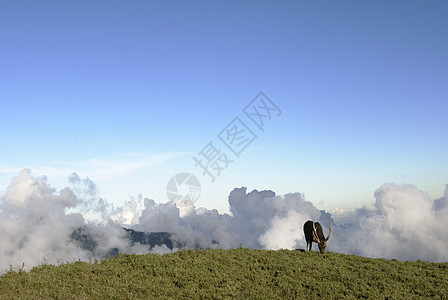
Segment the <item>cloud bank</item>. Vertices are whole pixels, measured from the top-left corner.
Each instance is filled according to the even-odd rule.
[[[408,260],[448,261],[448,255],[448,184],[443,198],[432,201],[427,195],[411,185],[384,184],[374,193],[376,200],[374,209],[358,209],[348,218],[340,220],[335,224],[330,214],[317,208],[299,193],[295,193],[279,196],[272,191],[249,191],[245,188],[235,188],[228,197],[231,214],[219,214],[217,210],[191,207],[186,209],[177,207],[171,203],[160,204],[150,199],[131,199],[117,209],[98,196],[98,189],[94,182],[87,178],[82,179],[75,173],[69,177],[70,187],[57,191],[48,185],[46,177],[33,177],[30,170],[24,169],[12,181],[0,198],[0,272],[19,267],[31,268],[44,262],[55,264],[62,262],[78,260],[88,261],[92,259],[106,257],[112,253],[144,253],[151,252],[162,253],[182,248],[234,248],[240,246],[261,249],[304,249],[306,244],[302,228],[305,221],[310,219],[321,222],[325,235],[333,222],[333,232],[326,250],[373,257],[381,257]],[[176,242],[169,245],[143,245],[135,239],[130,243],[129,232],[124,231],[123,227],[135,230],[133,237],[142,240],[150,238],[137,232],[169,232]]]
[[[359,209],[355,212],[354,219],[340,230],[335,231],[334,251],[356,254],[373,257],[395,258],[401,260],[408,260],[447,261],[448,257],[448,207],[448,184],[443,197],[433,201],[427,195],[412,185],[399,185],[387,183],[375,191],[374,195],[376,199],[375,210]]]

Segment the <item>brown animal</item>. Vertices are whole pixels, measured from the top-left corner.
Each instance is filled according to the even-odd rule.
[[[321,226],[318,222],[314,222],[310,220],[309,220],[304,224],[303,228],[307,245],[307,251],[311,251],[312,246],[312,242],[316,242],[318,245],[319,249],[322,254],[325,252],[326,244],[330,237],[332,229],[332,223],[331,225],[329,233],[326,239],[325,236],[324,238],[323,231]]]

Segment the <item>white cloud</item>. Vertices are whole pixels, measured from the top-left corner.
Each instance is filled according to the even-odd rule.
[[[168,153],[152,155],[142,153],[138,154],[134,153],[117,155],[113,157],[105,158],[96,158],[81,162],[72,163],[70,162],[54,163],[51,167],[47,166],[42,167],[35,170],[35,174],[47,174],[51,173],[57,175],[65,174],[65,176],[75,171],[76,173],[93,178],[98,182],[102,182],[121,177],[138,170],[151,167],[158,164],[165,162],[173,158],[185,154],[181,152],[170,152]],[[70,170],[70,173],[64,173]]]
[[[376,202],[374,210],[361,209],[357,210],[350,225],[342,230],[336,231],[334,235],[334,250],[342,252],[377,257],[395,258],[405,260],[414,260],[418,259],[434,261],[448,261],[448,232],[444,229],[448,228],[448,207],[443,205],[438,208],[435,204],[448,202],[446,190],[445,196],[435,202],[430,199],[428,195],[419,190],[414,185],[399,185],[387,183],[380,187],[375,193]]]
[[[229,195],[230,214],[221,214],[216,210],[192,207],[187,214],[171,203],[159,204],[150,199],[132,198],[121,207],[116,208],[99,197],[98,188],[92,180],[72,174],[69,179],[71,187],[57,191],[49,185],[45,176],[32,176],[30,170],[26,169],[12,179],[9,186],[0,198],[0,270],[4,272],[10,265],[21,266],[24,262],[29,268],[38,264],[45,258],[49,263],[79,259],[84,260],[103,255],[113,248],[125,253],[143,253],[150,250],[140,245],[129,246],[120,227],[126,224],[136,230],[148,232],[170,232],[188,248],[234,248],[239,246],[263,249],[285,249],[305,248],[302,225],[308,219],[320,222],[325,232],[333,221],[329,214],[317,208],[299,193],[278,196],[272,191],[253,191],[248,193],[246,188],[236,188]],[[384,184],[375,193],[375,209],[362,208],[350,213],[348,220],[338,217],[338,224],[333,226],[332,236],[328,243],[327,250],[366,256],[416,260],[448,261],[447,249],[448,245],[448,185],[443,197],[434,201],[414,186],[406,185]],[[70,241],[69,236],[81,228],[86,228],[95,239],[97,244],[94,252]],[[93,223],[85,220],[93,213],[99,222]],[[161,246],[156,251],[166,252],[168,248]]]
[[[48,176],[52,180],[60,183],[65,182],[67,176],[74,172],[83,176],[88,176],[95,179],[96,182],[101,183],[122,177],[130,174],[133,172],[161,164],[174,158],[186,154],[183,152],[169,152],[160,154],[132,153],[118,154],[113,156],[102,158],[93,158],[85,161],[71,162],[67,161],[51,162],[44,165],[36,166],[32,166],[33,174],[44,176]],[[7,180],[16,174],[21,170],[25,168],[21,166],[0,165],[0,174],[4,179],[4,184],[8,184],[5,180]]]

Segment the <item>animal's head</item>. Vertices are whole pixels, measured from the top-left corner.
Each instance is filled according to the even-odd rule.
[[[332,228],[332,223],[331,225],[329,233],[327,237],[328,238],[322,239],[324,240],[319,239],[319,236],[316,229],[315,224],[313,221],[313,237],[314,239],[318,244],[319,249],[321,254],[325,253],[326,245],[327,247],[327,242],[329,239],[331,234]],[[323,237],[323,232],[322,235]]]

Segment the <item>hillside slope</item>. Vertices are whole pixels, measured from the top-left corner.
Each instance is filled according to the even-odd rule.
[[[162,255],[151,254],[145,255],[122,255],[100,262],[91,263],[79,262],[64,264],[59,266],[43,265],[29,272],[21,271],[11,271],[0,277],[0,299],[35,298],[77,299],[112,298],[118,299],[155,297],[160,298],[215,298],[310,299],[372,298],[379,299],[396,299],[425,298],[448,299],[448,263],[402,262],[394,260],[376,259],[333,253],[320,254],[316,252],[311,253],[283,250],[278,251],[256,250],[240,248],[228,250],[182,250],[174,253]]]

